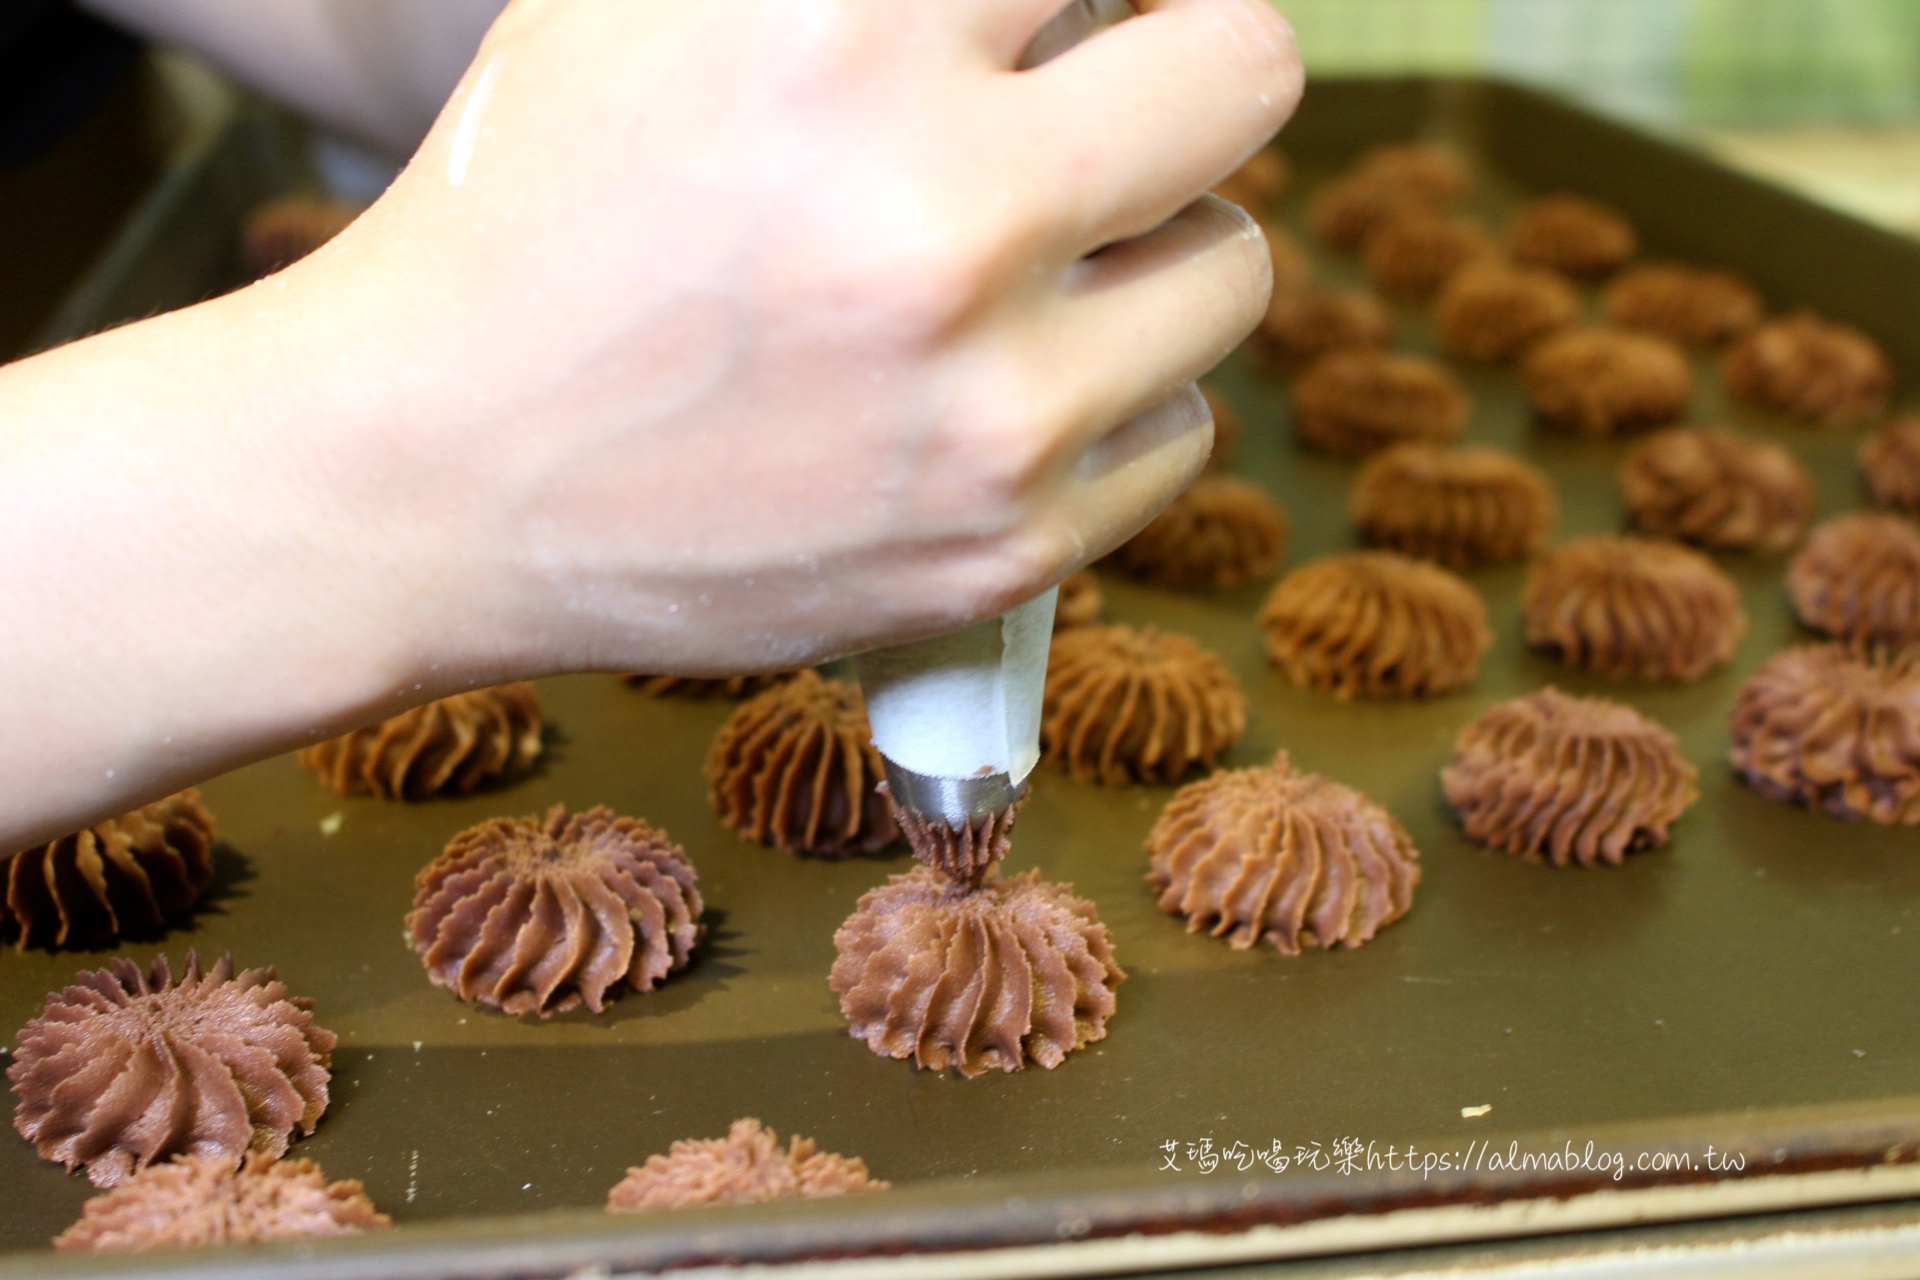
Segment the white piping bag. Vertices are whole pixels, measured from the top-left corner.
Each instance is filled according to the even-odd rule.
[[[900,806],[943,820],[952,828],[970,827],[1009,808],[1020,796],[1039,757],[1039,730],[1047,660],[1058,593],[1055,588],[1005,614],[943,636],[862,654],[855,661],[877,747],[883,758],[892,796]],[[1035,37],[1020,65],[1029,68],[1060,54],[1096,30],[1133,16],[1129,0],[1074,0]]]

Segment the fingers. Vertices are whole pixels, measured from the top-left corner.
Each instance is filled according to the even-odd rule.
[[[1067,214],[1070,248],[1084,252],[1157,226],[1236,168],[1285,123],[1299,100],[1304,78],[1292,31],[1267,0],[1139,0],[1140,15],[1098,33],[1062,56],[1020,77],[1024,113],[1059,158],[1052,168],[1060,177],[1059,201]]]
[[[1112,551],[1144,527],[1200,474],[1212,453],[1213,436],[1211,412],[1196,385],[1189,384],[1167,401],[1128,420],[1088,449],[1062,480],[1052,500],[1044,506],[1037,525],[1073,551],[1067,564],[1077,567]]]
[[[922,566],[889,597],[894,605],[924,592],[929,611],[903,620],[902,635],[934,634],[1013,607],[1121,545],[1149,522],[1205,468],[1213,446],[1212,419],[1198,388],[1190,386],[1114,429],[1032,499],[1017,526],[923,550],[921,562],[941,565],[931,574]]]
[[[1214,367],[1251,332],[1265,314],[1271,283],[1271,260],[1258,224],[1236,207],[1209,196],[1187,208],[1153,233],[1109,248],[1073,268],[1063,293],[999,335],[996,355],[1010,374],[986,381],[1005,402],[1026,405],[1029,412],[1009,426],[1027,438],[995,442],[1010,457],[1025,451],[1035,478],[1064,471],[1119,424],[1157,405]]]

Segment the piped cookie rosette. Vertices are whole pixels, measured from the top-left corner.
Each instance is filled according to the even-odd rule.
[[[1015,1071],[1030,1063],[1053,1069],[1069,1053],[1104,1037],[1124,972],[1114,960],[1112,938],[1092,903],[1073,894],[1070,886],[1044,882],[1037,871],[1009,877],[1000,874],[1018,812],[1018,805],[962,831],[899,809],[897,819],[922,866],[866,893],[834,939],[839,955],[829,978],[854,1035],[882,1057],[909,1058],[922,1068],[976,1077],[990,1070]]]

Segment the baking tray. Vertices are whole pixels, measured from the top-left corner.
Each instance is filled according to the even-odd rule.
[[[1413,913],[1361,949],[1289,959],[1266,948],[1239,954],[1160,913],[1144,884],[1143,838],[1172,788],[1104,789],[1041,773],[1009,865],[1073,883],[1098,903],[1129,974],[1109,1036],[1058,1068],[962,1082],[877,1058],[848,1036],[826,982],[834,930],[864,890],[909,867],[906,858],[804,861],[735,839],[708,812],[699,770],[729,704],[646,699],[604,675],[542,681],[552,747],[538,774],[498,794],[412,806],[330,796],[285,757],[207,783],[221,838],[218,889],[192,927],[123,954],[233,951],[242,964],[271,963],[341,1037],[328,1116],[295,1150],[366,1186],[404,1230],[345,1244],[110,1261],[21,1253],[0,1274],[561,1275],[579,1268],[920,1255],[915,1274],[1136,1270],[1920,1194],[1920,1021],[1909,1015],[1920,980],[1920,834],[1840,821],[1763,800],[1729,777],[1723,719],[1739,684],[1772,652],[1801,638],[1781,595],[1782,557],[1725,557],[1752,622],[1733,663],[1694,685],[1618,684],[1570,672],[1522,647],[1516,567],[1474,573],[1499,639],[1470,691],[1420,702],[1346,702],[1292,687],[1266,667],[1253,615],[1266,588],[1192,597],[1104,580],[1109,618],[1193,633],[1235,669],[1251,701],[1249,729],[1227,764],[1260,764],[1284,746],[1301,765],[1359,786],[1394,810],[1424,854]],[[1572,187],[1618,203],[1641,227],[1648,250],[1743,270],[1777,308],[1808,304],[1871,329],[1888,347],[1907,386],[1920,368],[1920,330],[1899,306],[1920,293],[1920,248],[1527,89],[1487,81],[1317,81],[1282,141],[1300,174],[1285,211],[1297,228],[1303,195],[1367,143],[1426,136],[1457,145],[1486,171],[1473,203],[1498,219],[1526,192]],[[466,824],[562,802],[644,814],[682,841],[701,872],[711,933],[693,968],[652,994],[542,1023],[465,1007],[429,983],[400,935],[414,871]],[[1476,848],[1457,832],[1436,780],[1457,729],[1491,704],[1549,682],[1626,700],[1672,727],[1701,773],[1702,797],[1675,828],[1672,846],[1603,871],[1551,870]],[[716,1135],[743,1114],[865,1159],[896,1191],[854,1200],[610,1219],[596,1209],[625,1168],[680,1137]],[[1333,1148],[1342,1139],[1424,1147],[1686,1151],[1692,1170],[1419,1174],[1304,1168],[1197,1171],[1189,1144]],[[1346,502],[1354,467],[1293,448],[1284,389],[1233,361],[1217,376],[1248,424],[1236,469],[1267,484],[1294,517],[1291,566],[1352,545]],[[1562,540],[1621,527],[1615,472],[1627,444],[1561,437],[1532,427],[1510,372],[1464,371],[1476,403],[1468,437],[1518,450],[1556,479]],[[31,1251],[76,1216],[89,1188],[10,1139],[0,1143],[0,1248]],[[1861,434],[1771,423],[1728,409],[1709,361],[1693,419],[1730,421],[1791,446],[1818,479],[1820,519],[1861,504],[1852,458]],[[12,1034],[54,988],[101,955],[0,955],[0,1034]],[[1707,1145],[1744,1159],[1737,1179],[1705,1171]],[[1425,317],[1405,311],[1402,345],[1432,349]],[[1352,263],[1325,260],[1323,275],[1355,279]]]

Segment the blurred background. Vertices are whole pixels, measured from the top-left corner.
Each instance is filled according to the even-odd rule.
[[[364,204],[390,176],[429,123],[500,0],[0,0],[0,360],[219,286],[239,273],[236,224],[213,225],[208,209],[243,213],[268,197],[299,191]],[[1298,31],[1311,76],[1492,75],[1532,82],[1697,146],[1843,210],[1910,235],[1920,235],[1920,0],[1281,0]]]
[[[1729,161],[1794,186],[1851,213],[1920,236],[1920,0],[1284,0],[1282,7],[1296,27],[1311,72],[1323,75],[1497,75],[1547,87],[1653,129],[1684,136]]]

